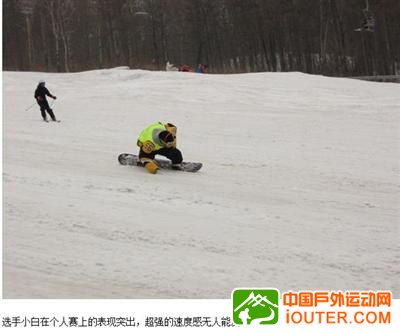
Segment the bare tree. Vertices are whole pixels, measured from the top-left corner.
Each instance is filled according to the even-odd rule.
[[[5,69],[27,70],[72,71],[126,65],[135,68],[162,69],[167,60],[178,65],[185,63],[194,67],[200,63],[207,63],[212,72],[285,71],[293,70],[339,76],[382,74],[395,74],[400,72],[400,27],[397,20],[400,15],[400,2],[396,0],[369,0],[369,11],[376,21],[374,31],[358,29],[362,25],[364,0],[321,0],[317,1],[301,0],[146,0],[3,0],[3,38],[4,42],[3,63]]]

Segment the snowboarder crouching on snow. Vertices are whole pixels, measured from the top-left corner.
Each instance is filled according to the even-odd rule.
[[[56,96],[53,96],[45,86],[45,81],[39,81],[39,83],[35,91],[34,96],[37,102],[40,107],[41,114],[44,121],[47,121],[46,111],[50,116],[53,121],[57,121],[52,109],[50,107],[46,98],[46,96],[48,96],[56,100]]]
[[[150,125],[141,132],[137,141],[137,145],[140,147],[139,156],[140,161],[144,164],[144,166],[149,173],[155,174],[159,168],[156,162],[154,161],[155,155],[161,155],[171,160],[173,168],[179,169],[183,160],[182,153],[176,147],[176,134],[177,130],[176,126],[170,123],[165,124],[158,122]]]

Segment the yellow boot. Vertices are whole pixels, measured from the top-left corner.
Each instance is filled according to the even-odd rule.
[[[159,168],[157,164],[153,161],[148,161],[150,162],[145,162],[145,165],[144,166],[149,173],[154,174],[156,173]]]

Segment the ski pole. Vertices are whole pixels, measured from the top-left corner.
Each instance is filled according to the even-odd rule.
[[[31,109],[36,103],[35,101],[32,105],[25,109],[25,111],[27,111]]]

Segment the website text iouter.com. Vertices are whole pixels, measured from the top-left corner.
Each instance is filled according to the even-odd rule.
[[[293,311],[287,310],[285,319],[287,324],[357,324],[391,324],[391,311],[370,311],[366,312],[362,311],[358,311],[353,314],[342,311]]]

